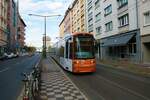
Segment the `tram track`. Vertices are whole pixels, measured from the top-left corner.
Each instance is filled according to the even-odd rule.
[[[141,77],[139,78],[136,76],[134,76],[138,78],[135,78],[131,75],[131,77],[129,77],[130,75],[123,75],[126,74],[120,71],[121,74],[116,74],[119,72],[111,72],[112,70],[108,68],[103,67],[105,66],[97,65],[97,70],[95,73],[81,74],[73,74],[66,71],[65,72],[68,77],[72,80],[89,99],[90,100],[150,100],[149,94],[148,94],[150,91],[150,86],[149,82],[139,81],[142,79]],[[117,70],[113,70],[114,71],[119,71]],[[139,80],[137,79],[141,79]]]

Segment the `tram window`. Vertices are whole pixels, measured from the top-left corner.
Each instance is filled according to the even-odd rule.
[[[74,44],[70,43],[68,44],[70,45],[69,48],[70,46],[69,51],[69,58],[72,59],[73,57],[73,52],[72,45]]]
[[[65,47],[65,58],[68,58],[68,42],[67,40]]]
[[[88,36],[90,37],[86,36],[88,37],[84,36],[79,36],[81,37],[76,37],[75,44],[75,58],[81,59],[79,58],[83,59],[84,57],[85,59],[88,58],[94,58],[94,41],[93,37]]]

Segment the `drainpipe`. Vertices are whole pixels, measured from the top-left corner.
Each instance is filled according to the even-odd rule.
[[[136,58],[138,63],[141,63],[142,59],[140,58],[142,58],[141,53],[141,40],[140,29],[139,25],[140,27],[139,22],[139,13],[138,4],[138,0],[136,0],[136,16],[137,22],[136,20],[137,24],[137,27],[136,25],[137,29],[136,41],[137,47],[136,45],[137,53],[137,58]]]
[[[136,0],[136,11],[137,23],[137,29],[139,29],[139,17],[138,14],[139,16],[138,9],[138,0]]]
[[[17,44],[17,48],[16,52],[20,52],[20,47],[19,38],[18,34],[19,36],[19,29],[18,31],[19,23],[19,15],[20,17],[19,12],[19,0],[17,0],[16,4],[17,3],[16,7],[17,5],[16,9],[18,10],[16,10],[17,22],[17,38],[16,42]]]

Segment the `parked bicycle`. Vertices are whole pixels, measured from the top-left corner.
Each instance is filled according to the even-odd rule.
[[[40,81],[39,83],[40,79],[40,71],[38,67],[34,67],[32,72],[28,74],[26,73],[22,73],[22,74],[24,77],[23,81],[24,83],[24,87],[25,85],[24,89],[23,100],[37,100],[35,98],[37,97],[40,85],[39,87],[39,85]]]

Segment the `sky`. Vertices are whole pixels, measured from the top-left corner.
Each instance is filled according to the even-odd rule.
[[[31,45],[37,47],[42,47],[42,39],[44,32],[44,18],[40,17],[33,16],[29,16],[29,14],[49,15],[61,14],[62,16],[51,17],[47,18],[47,36],[50,36],[51,40],[53,43],[57,41],[56,37],[60,36],[59,35],[59,25],[62,20],[65,13],[65,12],[69,6],[73,1],[74,0],[19,0],[19,11],[26,25],[27,25],[25,33],[26,33],[26,39],[25,41],[27,45]]]

